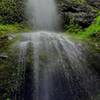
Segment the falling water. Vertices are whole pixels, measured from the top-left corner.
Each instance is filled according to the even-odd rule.
[[[59,25],[59,17],[57,11],[57,9],[55,5],[55,1],[53,0],[28,0],[26,4],[27,5],[26,9],[27,7],[26,11],[28,12],[26,12],[28,16],[29,22],[32,26],[33,27],[35,28],[33,29],[40,30],[58,30],[60,28]]]
[[[19,58],[18,62],[20,67],[23,67],[24,73],[24,90],[23,95],[24,93],[24,99],[17,99],[20,100],[94,100],[95,96],[97,93],[99,89],[98,84],[97,77],[94,71],[90,70],[88,67],[88,63],[87,63],[85,54],[82,51],[82,47],[77,45],[65,36],[61,34],[57,34],[52,32],[47,32],[47,30],[51,31],[57,29],[59,25],[58,24],[59,20],[56,7],[54,0],[28,0],[26,6],[27,4],[27,11],[29,18],[29,22],[33,25],[36,30],[38,30],[37,32],[27,33],[22,34],[22,39],[19,45],[18,45],[20,53],[19,54]],[[44,30],[45,31],[40,31],[40,30]]]
[[[83,54],[82,49],[82,47],[74,43],[64,36],[63,35],[50,32],[38,31],[40,32],[26,33],[22,34],[22,38],[23,37],[20,45],[19,46],[21,54],[20,58],[19,58],[22,63],[21,66],[24,66],[26,70],[25,71],[25,89],[24,100],[67,100],[95,100],[94,97],[98,91],[99,90],[97,78],[94,71],[90,70],[87,65],[85,54]],[[23,47],[22,45],[23,43]]]

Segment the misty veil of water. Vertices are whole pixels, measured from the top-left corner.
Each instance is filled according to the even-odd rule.
[[[56,30],[60,28],[59,25],[59,17],[57,11],[56,4],[55,6],[55,1],[53,0],[27,0],[26,7],[27,5],[26,10],[26,12],[28,16],[29,22],[32,26],[34,29],[39,30]]]
[[[57,8],[54,0],[27,0],[26,5],[26,12],[29,19],[29,23],[32,25],[33,29],[37,29],[37,32],[26,33],[22,34],[22,38],[20,42],[17,46],[19,50],[18,65],[23,68],[24,72],[23,71],[24,79],[24,86],[23,84],[24,89],[22,94],[23,94],[23,98],[20,97],[18,100],[95,100],[95,97],[98,92],[99,89],[97,77],[95,73],[89,68],[88,67],[88,63],[86,59],[85,53],[83,53],[83,48],[85,47],[82,47],[73,42],[65,36],[62,34],[58,34],[54,32],[50,32],[50,31],[57,30],[59,27],[59,17],[57,12]]]

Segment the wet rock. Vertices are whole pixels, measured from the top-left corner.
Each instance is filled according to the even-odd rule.
[[[0,40],[7,40],[8,39],[8,35],[4,35],[6,36],[2,36],[1,35]]]
[[[89,1],[87,3],[87,0],[82,0],[85,2],[81,3],[77,3],[77,1],[73,2],[72,1],[74,0],[63,0],[61,1],[60,1],[58,5],[59,7],[60,14],[61,14],[63,18],[62,17],[64,24],[65,25],[71,24],[70,23],[70,21],[73,21],[73,23],[77,24],[83,28],[85,28],[89,26],[93,21],[94,19],[97,15],[98,10],[93,7],[93,6],[88,3]]]
[[[100,9],[100,0],[87,0],[87,2],[88,4],[97,8]]]
[[[0,54],[0,59],[3,60],[8,58],[9,57],[5,54]]]
[[[89,26],[93,20],[95,16],[91,13],[92,14],[88,14],[84,12],[76,13],[69,12],[64,14],[66,15],[64,16],[66,21],[67,17],[68,19],[73,20],[73,22],[77,24],[83,28],[85,28]],[[64,23],[67,24],[67,22]]]
[[[0,40],[11,40],[15,38],[15,35],[11,34],[9,35],[5,35],[1,37],[0,36]]]
[[[100,53],[95,53],[95,55],[94,53],[90,59],[91,59],[91,67],[92,65],[94,69],[100,74]]]
[[[8,40],[13,40],[15,37],[16,36],[12,34],[8,36]]]

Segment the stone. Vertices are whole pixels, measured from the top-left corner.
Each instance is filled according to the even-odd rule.
[[[12,35],[12,34],[8,36],[8,40],[13,40],[15,37],[15,35]]]
[[[0,58],[1,60],[6,59],[9,57],[4,53],[2,54],[0,54]]]
[[[58,7],[60,12],[59,13],[61,14],[63,18],[62,17],[64,25],[68,25],[71,23],[68,21],[73,21],[73,23],[77,24],[83,28],[85,28],[89,26],[94,20],[94,19],[98,14],[97,13],[99,9],[98,8],[99,6],[95,8],[93,8],[95,7],[91,5],[90,1],[92,2],[93,0],[87,0],[83,0],[84,2],[79,4],[79,3],[76,2],[78,1],[73,2],[73,0],[60,0],[60,2],[58,2]],[[96,3],[99,4],[100,2],[98,3],[97,2],[99,0],[94,0],[95,1],[95,3]]]

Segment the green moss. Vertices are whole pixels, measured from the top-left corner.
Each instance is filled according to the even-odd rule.
[[[100,40],[100,16],[96,17],[98,18],[95,18],[94,22],[87,28],[84,30],[83,30],[79,27],[74,26],[69,29],[73,31],[69,31],[68,29],[68,32],[74,37],[82,39],[94,39],[98,41]]]
[[[26,23],[22,23],[18,24],[20,23],[17,23],[13,24],[0,24],[0,52],[8,49],[9,45],[12,43],[18,42],[16,41],[20,39],[19,35],[21,35],[19,33],[25,32],[29,32],[31,30],[27,24]],[[13,35],[16,37],[11,40],[7,39],[10,37],[8,36],[13,36]],[[17,33],[19,34],[16,34]]]
[[[0,36],[7,34],[8,34],[11,33],[9,34],[14,33],[25,32],[30,31],[29,27],[26,25],[16,23],[14,24],[0,24]]]
[[[75,33],[76,34],[80,32],[81,31],[81,27],[77,24],[72,23],[68,26],[67,24],[65,27],[65,31],[66,29],[68,33]]]
[[[8,100],[12,100],[9,98],[5,99]]]
[[[42,51],[41,50],[40,56],[39,56],[41,60],[42,61],[46,61],[47,60],[47,56],[46,52]]]
[[[71,0],[73,3],[78,4],[83,4],[87,1],[85,0]]]
[[[88,36],[94,36],[94,34],[98,34],[96,33],[100,32],[100,16],[98,16],[92,24],[93,25],[91,25],[85,30],[85,34]]]

